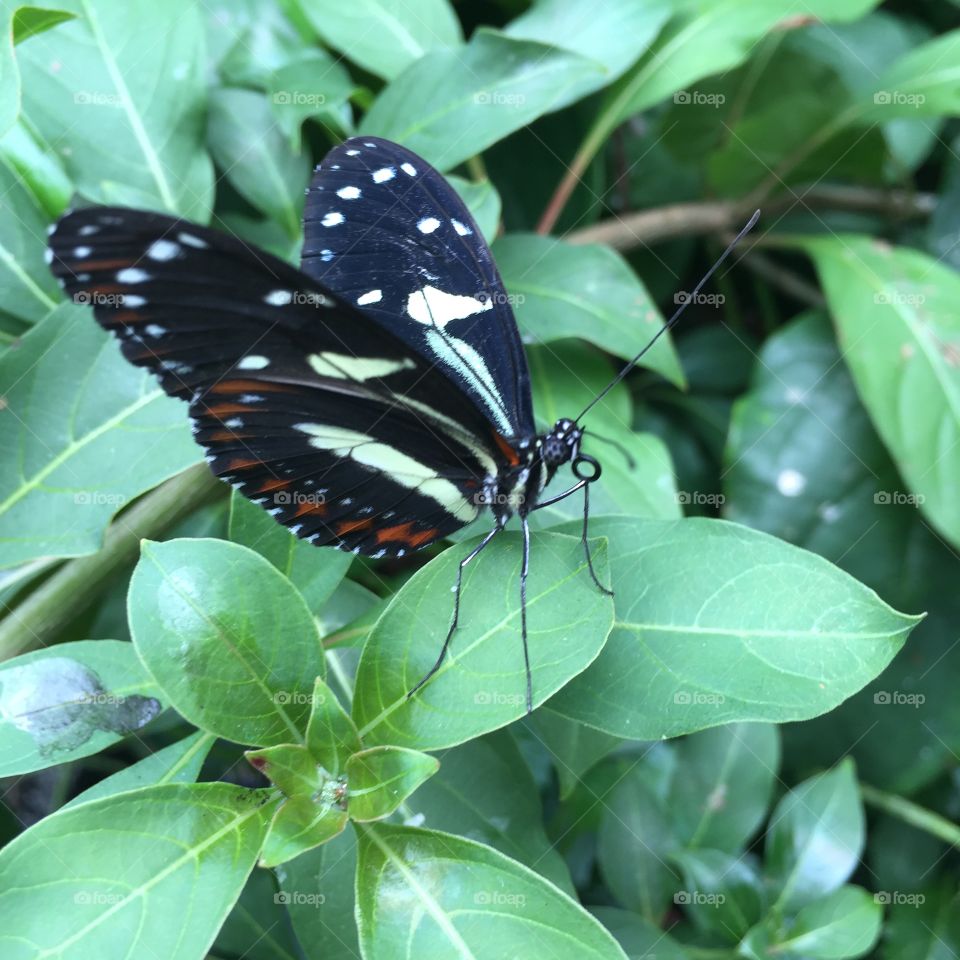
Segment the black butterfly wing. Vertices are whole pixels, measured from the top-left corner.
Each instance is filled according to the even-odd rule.
[[[302,270],[315,280],[364,310],[423,356],[433,359],[485,411],[487,418],[503,437],[527,439],[535,434],[528,369],[515,319],[489,248],[467,208],[441,174],[416,155],[395,143],[372,137],[353,137],[329,152],[316,171],[306,197]]]
[[[67,214],[50,237],[51,268],[75,302],[90,304],[99,323],[119,337],[125,358],[156,373],[166,393],[189,400],[196,438],[207,449],[212,470],[303,538],[377,556],[402,554],[447,535],[475,518],[485,477],[496,474],[504,452],[484,413],[437,368],[363,312],[287,264],[236,239],[189,222],[126,208],[94,207]]]

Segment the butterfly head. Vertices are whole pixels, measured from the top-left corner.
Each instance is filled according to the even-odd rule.
[[[577,457],[583,435],[583,431],[575,421],[565,418],[560,418],[552,428],[542,439],[542,456],[544,461],[551,473],[558,467]]]

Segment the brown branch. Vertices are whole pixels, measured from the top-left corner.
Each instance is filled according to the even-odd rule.
[[[681,203],[628,214],[569,233],[564,239],[572,243],[602,243],[619,250],[627,250],[678,237],[736,229],[752,213],[757,204],[750,198],[733,201],[712,201]],[[936,206],[935,195],[901,190],[882,190],[858,187],[821,185],[774,199],[764,204],[762,211],[767,217],[791,211],[795,208],[828,209],[880,214],[896,220],[928,216]]]

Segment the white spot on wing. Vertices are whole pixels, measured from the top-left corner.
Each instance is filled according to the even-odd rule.
[[[149,279],[149,275],[142,269],[131,267],[119,271],[116,276],[117,281],[121,283],[127,283],[134,284],[143,282]]]
[[[492,300],[482,301],[474,297],[450,294],[431,286],[426,286],[421,290],[412,292],[407,299],[406,311],[411,318],[420,323],[427,325],[434,325],[442,328],[451,322],[493,309]]]
[[[199,249],[207,249],[208,245],[205,241],[188,233],[182,232],[177,234],[177,239],[183,244]]]
[[[132,308],[142,307],[147,302],[145,298],[141,296],[130,294],[125,294],[123,297],[123,305]]]
[[[79,236],[87,236],[96,234],[101,228],[97,225],[87,225],[80,228],[78,232]]]
[[[429,234],[435,231],[440,225],[440,221],[433,217],[428,217],[420,220],[417,224],[418,229],[425,234]]]
[[[417,172],[416,168],[408,162],[406,162],[401,165],[401,169],[409,176],[415,176]]]
[[[326,227],[330,227],[338,225],[344,222],[345,219],[342,213],[335,211],[330,211],[325,215],[321,221],[322,226]]]
[[[382,290],[378,289],[374,289],[363,294],[356,300],[357,304],[362,306],[377,303],[382,300]]]
[[[349,200],[360,198],[361,194],[360,188],[353,186],[346,186],[336,191],[338,197]]]
[[[263,299],[265,303],[276,306],[283,306],[291,303],[293,296],[292,291],[279,289],[269,292]]]
[[[372,178],[375,183],[382,183],[390,180],[395,177],[395,169],[391,167],[385,167],[377,170],[372,173]]]
[[[473,231],[463,223],[456,219],[451,219],[451,222],[457,234],[461,236],[467,236],[472,235]]]
[[[354,156],[359,155],[360,151],[356,149],[350,149],[346,151],[346,155],[349,156]]]
[[[182,249],[179,244],[165,239],[161,239],[153,242],[147,250],[146,255],[151,259],[158,261],[169,261],[178,255]]]
[[[92,248],[88,246],[79,246],[73,249],[73,256],[77,258],[84,258],[88,256],[92,253]]]
[[[263,369],[269,365],[269,359],[261,355],[247,355],[240,360],[237,364],[237,369],[248,370],[258,370]]]
[[[158,338],[167,333],[167,329],[157,324],[149,324],[144,328],[144,332],[149,336],[153,338]]]

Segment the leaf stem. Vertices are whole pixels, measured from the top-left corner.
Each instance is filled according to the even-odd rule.
[[[940,815],[898,795],[886,792],[862,782],[859,785],[862,798],[867,803],[911,825],[956,847],[960,847],[960,826]]]
[[[225,489],[213,476],[206,465],[201,463],[188,469],[147,494],[114,520],[105,533],[103,548],[96,554],[66,561],[20,604],[0,620],[0,661],[53,642],[57,634],[98,598],[114,576],[137,559],[141,539],[156,537],[185,518]]]

